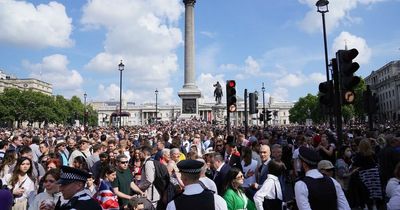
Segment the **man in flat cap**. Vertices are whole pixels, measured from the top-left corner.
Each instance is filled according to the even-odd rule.
[[[299,157],[301,164],[304,169],[305,173],[305,177],[296,182],[295,187],[295,196],[297,205],[299,210],[317,210],[321,209],[328,210],[350,210],[349,204],[339,183],[335,179],[325,176],[318,171],[317,167],[320,157],[316,151],[303,146],[299,148]]]
[[[183,210],[187,209],[194,210],[205,210],[203,209],[212,210],[227,210],[227,205],[224,199],[220,196],[214,193],[210,190],[202,187],[199,183],[200,173],[204,164],[202,162],[195,160],[181,160],[177,165],[182,175],[181,178],[185,186],[184,192],[173,200],[168,203],[167,210]]]
[[[60,206],[60,200],[55,206],[54,210],[102,210],[102,209],[98,202],[85,193],[84,188],[86,181],[90,176],[90,174],[84,171],[74,168],[66,166],[61,166],[61,178],[56,182],[60,185],[59,189],[63,196],[68,202]],[[45,207],[44,209],[41,205],[41,210],[49,210],[54,208]]]

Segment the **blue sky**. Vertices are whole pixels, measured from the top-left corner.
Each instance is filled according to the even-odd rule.
[[[123,76],[123,99],[141,104],[155,101],[154,91],[158,88],[160,104],[178,104],[180,100],[177,93],[183,86],[184,6],[181,0],[71,0],[49,1],[42,0],[28,1],[0,0],[0,69],[19,78],[37,78],[53,84],[53,93],[63,95],[69,99],[73,94],[82,98],[85,91],[88,95],[88,101],[119,100],[119,77],[118,64],[122,58],[125,65]],[[202,101],[212,102],[213,84],[218,80],[224,85],[226,80],[234,78],[237,82],[238,95],[242,96],[244,89],[261,91],[262,82],[265,83],[267,98],[271,95],[278,100],[294,101],[308,93],[317,94],[318,83],[325,79],[325,68],[321,14],[316,11],[315,0],[289,0],[277,1],[255,0],[250,1],[236,0],[197,0],[195,7],[196,82],[203,95]],[[357,48],[360,53],[357,59],[361,67],[357,74],[363,77],[390,61],[400,59],[400,29],[398,25],[400,0],[331,0],[326,18],[329,59],[334,57],[337,50],[343,49],[346,43],[349,48]]]

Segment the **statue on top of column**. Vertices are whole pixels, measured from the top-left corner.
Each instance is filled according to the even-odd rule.
[[[216,104],[221,104],[221,99],[223,94],[222,90],[222,86],[220,84],[218,80],[217,83],[213,85],[215,88],[214,93],[215,101],[218,103]]]

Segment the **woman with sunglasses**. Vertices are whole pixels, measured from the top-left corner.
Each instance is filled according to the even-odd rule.
[[[29,210],[35,210],[42,209],[47,205],[52,205],[57,203],[60,198],[61,203],[65,202],[65,201],[62,196],[62,195],[59,191],[59,186],[56,182],[60,177],[60,173],[59,169],[49,169],[43,177],[43,185],[45,189],[45,191],[40,193],[36,196],[34,200],[29,207]]]
[[[244,181],[244,176],[240,169],[234,167],[229,170],[229,171],[226,177],[224,185],[224,190],[223,197],[227,204],[228,209],[231,210],[256,210],[254,202],[247,198],[244,191],[241,189],[241,185],[243,185]]]
[[[14,201],[15,203],[12,210],[26,210],[27,208],[28,200],[34,193],[35,188],[34,181],[32,177],[32,161],[28,158],[22,157],[18,159],[15,167],[12,174],[6,174],[3,179],[3,183],[6,183],[8,188],[11,189],[12,193],[14,197]]]

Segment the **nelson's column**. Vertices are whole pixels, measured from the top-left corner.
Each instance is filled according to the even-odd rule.
[[[185,5],[185,23],[184,60],[184,84],[182,89],[178,92],[178,96],[182,99],[181,115],[180,118],[188,118],[194,116],[198,116],[198,104],[201,93],[195,83],[195,57],[194,34],[194,6],[197,0],[182,0]]]

